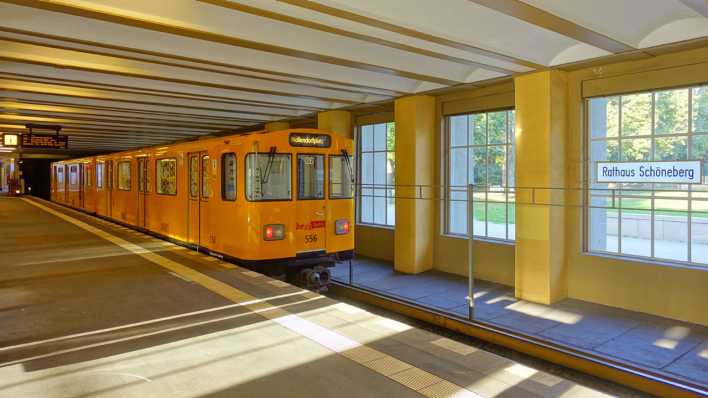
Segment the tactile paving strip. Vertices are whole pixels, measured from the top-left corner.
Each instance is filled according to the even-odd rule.
[[[391,379],[395,380],[401,384],[417,391],[442,381],[442,379],[432,374],[418,368],[411,368],[389,376]]]
[[[419,393],[428,398],[484,398],[481,396],[445,380],[442,381],[417,391]]]

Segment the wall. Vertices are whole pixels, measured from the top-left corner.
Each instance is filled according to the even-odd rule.
[[[355,250],[356,254],[364,256],[383,260],[393,262],[394,258],[394,230],[390,228],[376,227],[372,227],[360,225],[355,225]]]
[[[701,324],[708,325],[708,311],[704,308],[708,299],[708,270],[655,264],[582,254],[583,232],[582,211],[577,208],[568,207],[566,211],[568,290],[568,297]],[[568,117],[566,163],[568,168],[567,187],[581,187],[584,183],[584,154],[586,150],[584,132],[583,97],[683,86],[708,82],[708,49],[704,48],[660,55],[648,59],[628,61],[571,71],[569,75],[568,96]],[[579,198],[569,193],[568,202],[576,202]]]

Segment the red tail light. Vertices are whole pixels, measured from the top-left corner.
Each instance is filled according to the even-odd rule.
[[[348,220],[344,219],[341,219],[336,221],[335,226],[335,234],[339,235],[348,234],[350,230],[350,225]]]
[[[263,233],[263,239],[267,241],[281,240],[284,239],[284,225],[280,224],[270,224],[264,226]]]
[[[266,239],[272,239],[273,237],[273,230],[272,226],[268,226],[267,228],[266,226]]]

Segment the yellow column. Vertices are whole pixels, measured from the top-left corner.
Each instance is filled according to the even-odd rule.
[[[289,129],[291,127],[290,126],[289,122],[275,121],[277,122],[271,122],[265,123],[264,128],[267,132],[277,131]]]
[[[567,283],[565,255],[564,207],[542,204],[563,204],[565,191],[539,188],[561,188],[565,186],[565,141],[567,94],[567,77],[564,71],[544,71],[515,77],[516,140],[516,186],[521,188],[517,189],[515,267],[515,294],[518,298],[548,304],[567,297]]]
[[[317,116],[317,121],[318,129],[330,131],[349,138],[353,138],[352,114],[348,111],[336,110],[331,111],[319,112]]]
[[[435,124],[436,104],[435,97],[420,95],[401,98],[395,101],[395,164],[396,194],[395,211],[396,217],[394,251],[394,264],[397,271],[415,274],[431,269],[433,264],[434,218],[435,204],[433,200],[414,199],[422,192],[415,185],[430,186],[434,185],[435,157]],[[423,194],[429,197],[432,189],[422,189]]]

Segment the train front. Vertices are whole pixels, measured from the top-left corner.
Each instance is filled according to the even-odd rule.
[[[252,150],[246,157],[246,196],[253,206],[249,214],[251,236],[259,241],[258,249],[260,257],[274,273],[285,273],[297,279],[308,288],[321,289],[330,283],[330,268],[339,262],[351,259],[354,247],[354,162],[352,156],[353,140],[331,133],[318,130],[298,129],[269,134],[271,138],[259,137]]]

